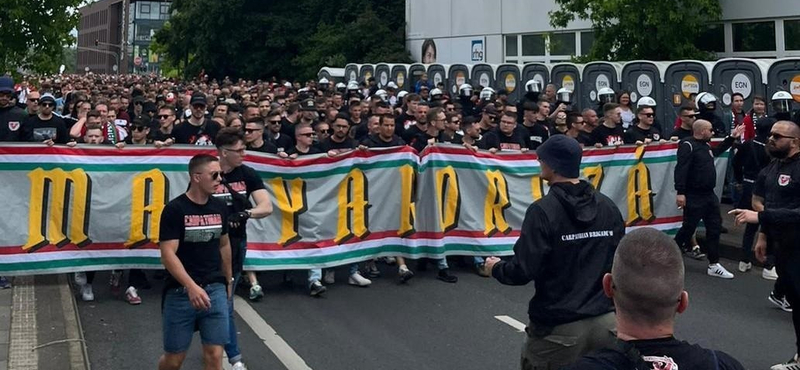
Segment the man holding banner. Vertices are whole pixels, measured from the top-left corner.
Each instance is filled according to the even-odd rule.
[[[527,341],[521,356],[521,370],[557,369],[573,362],[586,353],[613,343],[612,331],[615,325],[612,301],[603,294],[602,277],[610,272],[616,247],[626,231],[621,213],[612,200],[594,189],[588,182],[579,180],[582,149],[576,140],[565,135],[557,135],[548,139],[537,149],[541,170],[541,177],[549,183],[550,191],[528,208],[514,250],[514,257],[506,262],[496,257],[487,258],[485,266],[499,282],[508,285],[524,285],[533,280],[536,286],[536,293],[530,301],[528,312],[530,323],[526,329]]]

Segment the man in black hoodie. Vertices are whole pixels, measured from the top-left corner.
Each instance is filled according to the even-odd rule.
[[[565,135],[556,135],[537,148],[541,169],[541,177],[551,185],[548,194],[531,205],[526,212],[519,238],[514,247],[514,257],[508,261],[501,261],[495,257],[488,258],[485,263],[486,269],[500,282],[507,285],[524,285],[533,280],[535,284],[535,296],[530,300],[528,312],[530,323],[526,329],[528,339],[522,354],[522,369],[556,369],[571,363],[584,354],[613,343],[612,331],[615,324],[612,301],[603,294],[602,280],[605,273],[610,272],[616,247],[626,231],[622,215],[612,200],[595,190],[588,182],[579,180],[582,151],[577,141]]]

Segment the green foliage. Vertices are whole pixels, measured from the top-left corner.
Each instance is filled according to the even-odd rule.
[[[405,49],[404,30],[404,2],[395,0],[275,0],[268,1],[251,0],[174,0],[172,10],[176,12],[166,26],[155,35],[157,51],[167,65],[182,71],[184,76],[195,76],[202,70],[214,77],[268,78],[274,76],[286,78],[313,78],[321,66],[343,67],[347,62],[410,62],[410,57]]]
[[[0,73],[15,71],[19,68],[28,71],[40,73],[56,73],[62,62],[64,46],[74,43],[74,38],[70,35],[70,31],[77,26],[80,17],[77,8],[83,0],[3,0],[0,6]]]
[[[590,20],[594,33],[594,41],[589,56],[579,58],[581,62],[596,60],[622,61],[639,59],[658,60],[698,59],[705,60],[714,58],[713,54],[699,49],[695,42],[710,22],[718,21],[721,15],[721,7],[718,0],[554,0],[560,8],[549,13],[552,27],[565,28],[570,21],[577,19]]]
[[[77,49],[74,47],[63,47],[63,57],[61,62],[65,67],[65,73],[76,73],[77,55]]]

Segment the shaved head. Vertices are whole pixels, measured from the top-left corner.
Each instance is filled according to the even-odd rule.
[[[644,325],[655,325],[669,322],[673,319],[684,289],[684,265],[680,250],[674,240],[661,231],[653,228],[639,228],[625,235],[620,242],[615,253],[611,272],[614,292],[613,299],[618,313],[633,322]]]
[[[800,126],[799,126],[792,121],[786,120],[780,120],[782,121],[778,121],[773,125],[780,125],[785,126],[785,131],[791,135],[789,136],[800,137]]]
[[[692,126],[693,133],[696,134],[700,133],[703,129],[707,128],[711,128],[712,126],[711,122],[710,122],[706,120],[699,119],[694,122]]]

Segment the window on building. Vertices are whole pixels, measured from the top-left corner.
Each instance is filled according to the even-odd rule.
[[[537,35],[522,35],[522,56],[544,56],[546,47],[545,46],[545,40],[544,35],[539,34]]]
[[[550,35],[550,43],[549,47],[551,55],[575,55],[576,51],[576,44],[575,33],[559,33]]]
[[[766,21],[764,22],[733,23],[733,52],[740,52],[776,51],[775,29],[775,25],[774,21]]]
[[[580,33],[581,43],[581,55],[586,55],[590,54],[594,41],[594,33],[590,31],[585,31]]]
[[[150,4],[148,4],[142,3],[140,7],[140,12],[143,14],[150,14],[151,10],[150,8]]]
[[[518,37],[515,35],[505,36],[505,43],[506,47],[505,56],[509,57],[510,56],[519,56],[518,43]]]
[[[784,20],[784,35],[786,50],[800,50],[800,18],[795,20]]]
[[[163,14],[168,14],[169,12],[169,5],[167,4],[161,4],[160,7],[160,13]]]
[[[700,50],[711,52],[720,53],[725,52],[725,45],[724,24],[710,24],[703,30],[699,34],[695,44]]]
[[[512,64],[516,64],[519,62],[516,60],[507,60],[506,63]]]

